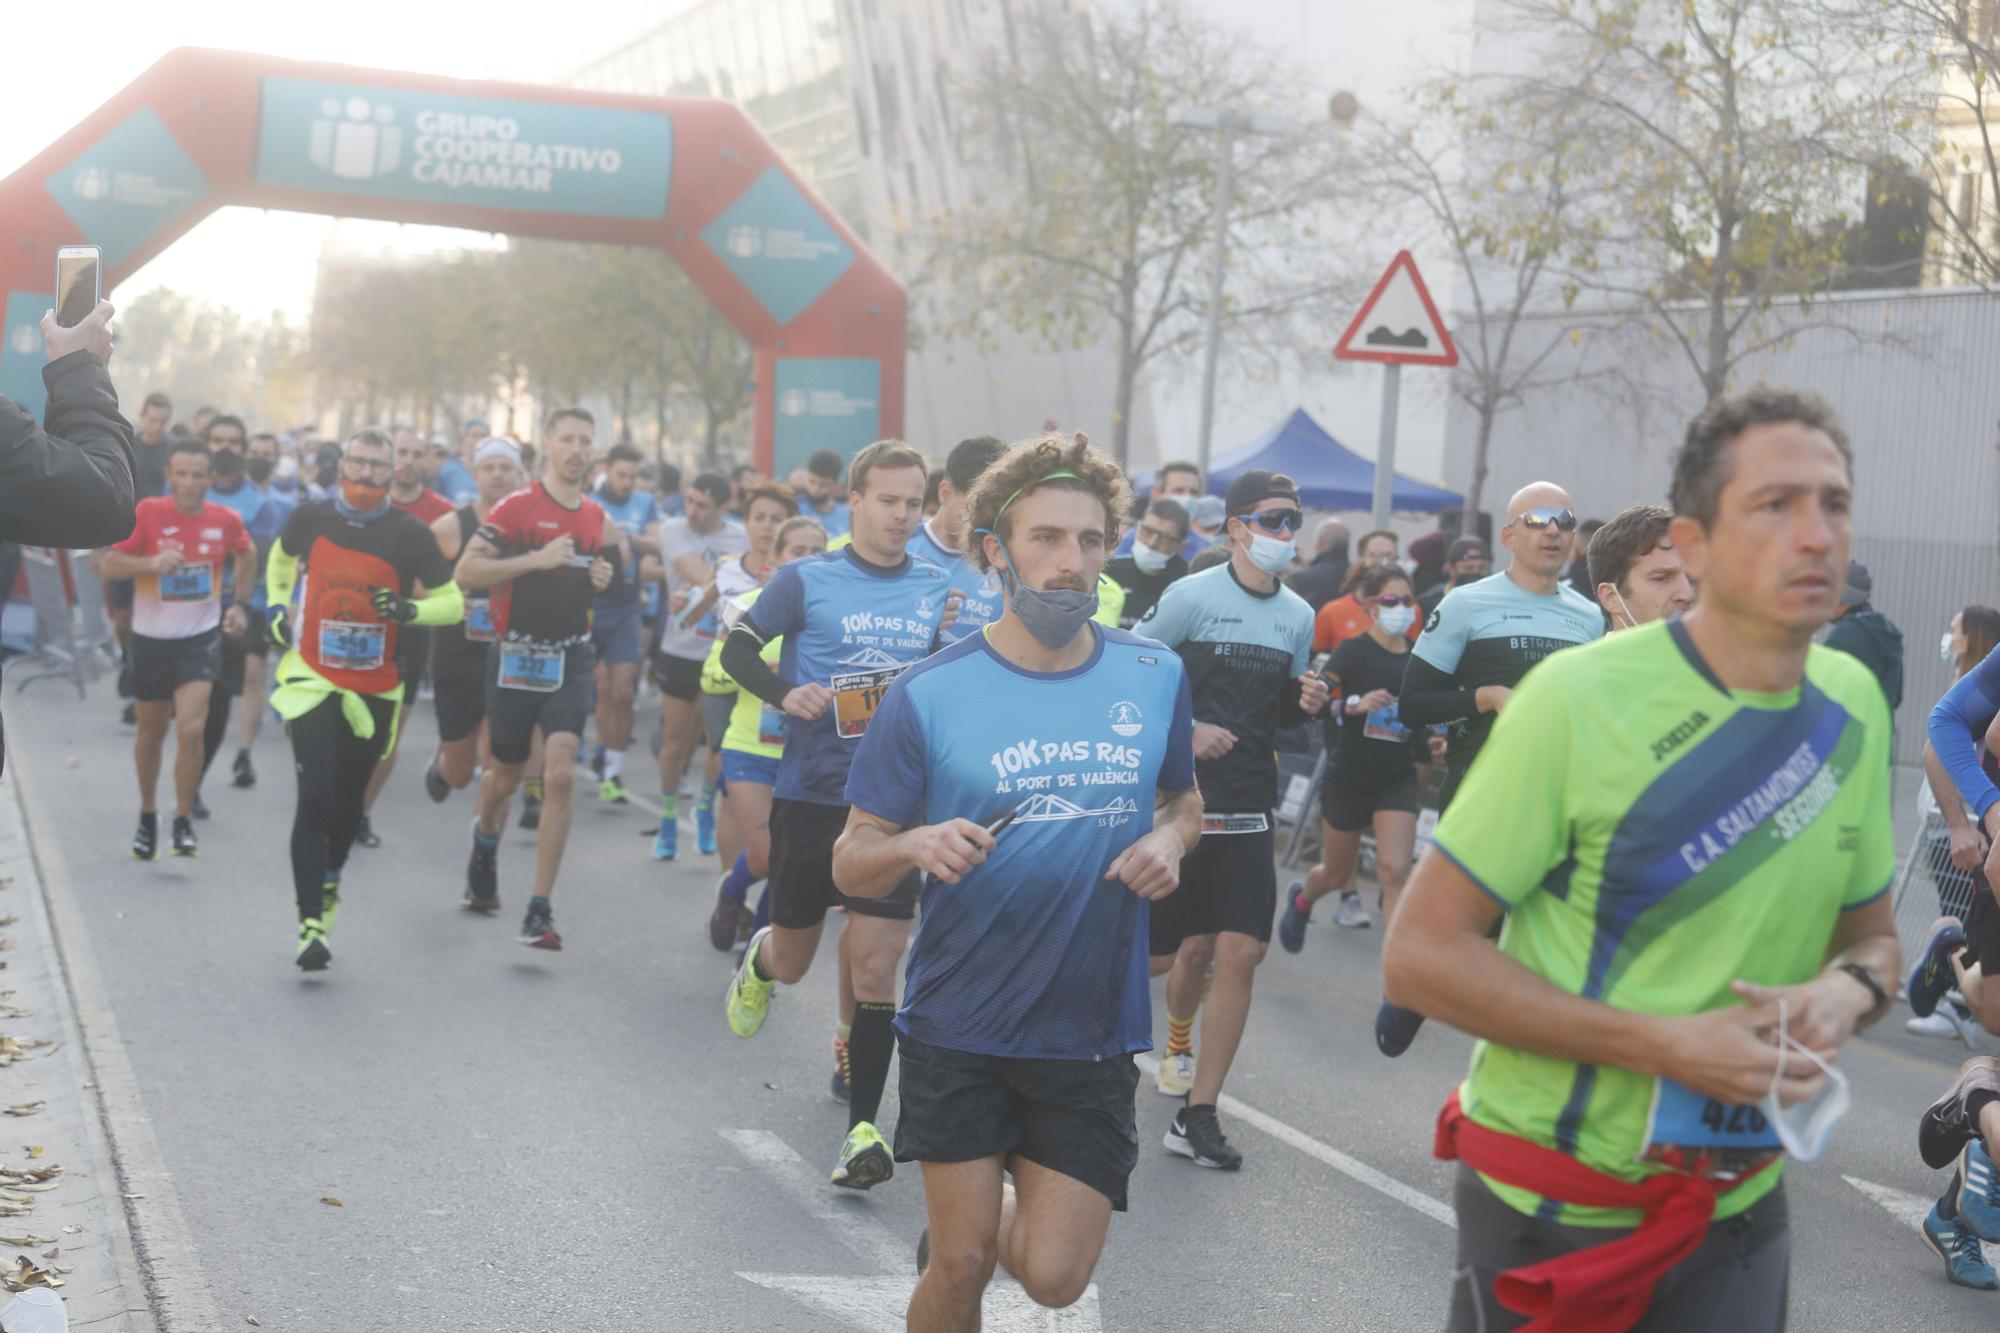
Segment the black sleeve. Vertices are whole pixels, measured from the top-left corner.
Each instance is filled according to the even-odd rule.
[[[1418,727],[1462,721],[1477,714],[1476,690],[1460,688],[1454,678],[1413,654],[1409,658],[1399,702],[1400,717],[1407,726]]]
[[[101,547],[120,541],[132,532],[135,520],[134,457],[131,426],[118,413],[116,396],[103,361],[91,352],[77,351],[52,362],[42,370],[48,396],[46,431],[14,402],[0,397],[0,539],[67,548]]]
[[[1279,730],[1287,730],[1303,725],[1311,720],[1311,716],[1305,713],[1301,704],[1302,687],[1299,678],[1290,678],[1285,683],[1278,711],[1277,726]]]
[[[764,645],[754,632],[739,625],[725,641],[720,659],[723,669],[745,689],[772,706],[782,708],[786,696],[792,687],[774,672],[761,656]]]

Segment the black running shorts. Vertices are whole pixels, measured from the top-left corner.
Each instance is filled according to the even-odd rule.
[[[501,652],[494,649],[486,677],[486,710],[492,754],[496,762],[512,765],[528,762],[534,730],[539,726],[545,737],[566,732],[580,737],[595,708],[594,653],[588,641],[568,646],[565,656],[563,681],[556,690],[547,692],[503,687],[498,682]]]
[[[1023,1059],[966,1053],[925,1044],[898,1033],[900,1105],[893,1151],[898,1162],[956,1163],[1012,1153],[1078,1181],[1106,1196],[1116,1211],[1126,1211],[1128,1180],[1139,1156],[1134,1103],[1139,1074],[1131,1054],[1098,1061]]]
[[[1338,832],[1354,832],[1371,829],[1374,814],[1381,810],[1415,813],[1421,804],[1415,768],[1386,782],[1376,777],[1364,776],[1357,780],[1345,780],[1337,770],[1329,768],[1322,785],[1320,805],[1323,821]]]
[[[1251,936],[1265,943],[1270,940],[1276,907],[1276,875],[1274,859],[1274,833],[1267,818],[1265,830],[1254,833],[1205,833],[1195,848],[1180,864],[1180,885],[1172,895],[1150,902],[1150,954],[1158,958],[1174,953],[1186,938],[1228,931]]]
[[[656,683],[664,695],[686,702],[692,702],[701,696],[700,677],[704,661],[679,657],[657,650],[653,655],[653,672]]]
[[[840,906],[855,914],[910,921],[914,917],[922,879],[914,873],[888,895],[879,898],[847,897],[835,888],[831,868],[833,846],[847,824],[849,807],[780,798],[773,800],[770,821],[771,845],[769,872],[773,924],[789,929],[806,929],[819,925],[831,907]]]
[[[481,651],[473,652],[468,649],[446,651],[441,648],[434,656],[433,669],[434,698],[440,741],[450,744],[475,734],[486,713],[487,680],[492,668],[483,644],[475,644]]]
[[[156,639],[136,633],[130,637],[129,660],[132,696],[136,701],[157,702],[170,700],[181,685],[198,682],[214,682],[221,671],[221,637],[218,629],[211,630],[185,639]]]
[[[1985,972],[2000,971],[2000,903],[1988,888],[1983,874],[1974,874],[1973,879],[1976,891],[1972,895],[1972,902],[1963,922],[1968,944],[1967,964],[1985,961]]]

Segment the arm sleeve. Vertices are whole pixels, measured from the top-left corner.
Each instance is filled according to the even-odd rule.
[[[796,563],[780,567],[746,613],[741,624],[750,631],[760,644],[775,638],[794,634],[804,628],[805,588],[798,567]]]
[[[1147,614],[1134,628],[1134,632],[1156,641],[1169,648],[1177,648],[1187,637],[1191,599],[1186,590],[1189,584],[1184,580],[1170,585],[1163,590],[1159,599]]]
[[[118,412],[116,398],[105,364],[92,353],[79,351],[55,360],[42,370],[48,396],[46,430],[14,402],[0,397],[0,539],[66,548],[98,547],[118,542],[133,531],[135,503],[134,460],[131,428]]]
[[[1573,766],[1571,721],[1561,673],[1548,671],[1546,662],[1517,689],[1436,830],[1434,845],[1488,894],[1509,908],[1523,901],[1569,853],[1571,817],[1568,800]]]
[[[273,545],[267,560],[265,576],[267,603],[274,608],[288,608],[292,600],[297,574],[298,556],[289,549],[286,540],[282,539]],[[292,534],[288,525],[287,536]]]
[[[720,661],[723,669],[742,687],[774,707],[782,708],[786,696],[792,687],[778,675],[762,657],[764,642],[753,630],[744,625],[732,631],[722,645]]]
[[[1400,716],[1406,724],[1418,727],[1461,721],[1478,713],[1476,690],[1461,688],[1450,674],[1430,664],[1413,649],[1407,666],[1399,701]]]
[[[892,683],[862,737],[846,784],[845,797],[849,805],[905,829],[922,821],[925,795],[926,748],[920,719],[910,691],[899,681]],[[990,817],[987,811],[961,811],[965,818],[982,819]]]
[[[1194,719],[1192,713],[1192,693],[1188,675],[1182,666],[1179,673],[1173,717],[1168,736],[1167,749],[1157,781],[1159,789],[1176,793],[1188,790],[1195,785],[1195,762],[1192,747]]]
[[[2000,798],[2000,793],[1980,762],[1978,748],[1988,726],[2000,709],[2000,649],[1996,649],[1950,688],[1929,713],[1927,729],[1931,745],[1976,819],[1982,817]]]

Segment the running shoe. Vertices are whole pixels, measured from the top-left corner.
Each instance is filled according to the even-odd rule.
[[[119,719],[124,726],[136,726],[136,706],[134,702],[128,701],[124,706]]]
[[[1947,1221],[1941,1215],[1938,1206],[1934,1204],[1921,1229],[1922,1238],[1929,1249],[1944,1261],[1948,1280],[1954,1284],[1981,1290],[2000,1290],[2000,1273],[1985,1259],[1979,1237],[1957,1220]]]
[[[1389,1004],[1386,999],[1379,1008],[1375,1024],[1375,1036],[1380,1053],[1391,1058],[1399,1057],[1407,1050],[1414,1040],[1425,1020],[1421,1013]]]
[[[1959,1195],[1956,1210],[1961,1221],[1982,1239],[2000,1242],[2000,1178],[1982,1140],[1975,1131],[1959,1156]]]
[[[525,946],[553,951],[562,951],[562,941],[553,924],[552,909],[544,902],[531,902],[523,921],[518,940]]]
[[[729,1028],[737,1037],[747,1039],[755,1036],[764,1024],[777,983],[760,979],[754,970],[754,960],[771,928],[767,927],[753,934],[731,983],[726,999],[726,1014]]]
[[[1945,1038],[1957,1036],[1958,1028],[1942,1006],[1929,1017],[1907,1019],[1905,1025],[1906,1031],[1916,1036],[1934,1038]]]
[[[330,935],[336,927],[340,906],[340,880],[336,877],[330,875],[323,881],[322,892],[322,910],[319,920],[325,933]]]
[[[135,860],[150,861],[156,859],[158,838],[157,815],[151,812],[143,812],[141,816],[131,844],[131,855]]]
[[[1925,945],[1907,978],[1905,986],[1906,998],[1913,1013],[1919,1017],[1929,1017],[1946,991],[1956,984],[1956,976],[1950,964],[1950,957],[1966,943],[1964,929],[1958,918],[1946,916],[1936,920],[1930,929]]]
[[[1361,892],[1354,890],[1340,892],[1337,908],[1334,915],[1334,921],[1337,926],[1353,929],[1368,929],[1372,924],[1363,909]]]
[[[1943,1169],[1979,1132],[1967,1104],[1973,1093],[1984,1090],[2000,1095],[2000,1058],[1977,1056],[1964,1061],[1953,1083],[1920,1117],[1919,1136],[1920,1155],[1932,1170]]]
[[[524,794],[523,807],[518,823],[519,828],[526,830],[538,830],[542,811],[542,800],[538,795]]]
[[[376,849],[382,847],[382,838],[373,830],[370,816],[363,812],[358,825],[354,840],[355,844],[365,848]]]
[[[197,840],[191,820],[185,816],[177,816],[172,823],[171,834],[172,853],[176,858],[195,858],[198,854]]]
[[[715,855],[717,850],[716,831],[716,818],[712,804],[697,807],[697,852],[702,855]]]
[[[1160,1094],[1170,1097],[1185,1098],[1191,1090],[1195,1061],[1192,1052],[1169,1052],[1158,1064],[1155,1071],[1156,1088]]]
[[[716,904],[708,920],[707,932],[710,945],[718,952],[727,952],[737,943],[739,922],[746,914],[745,905],[730,898],[721,886],[729,879],[726,871],[718,880]]]
[[[1282,947],[1288,953],[1296,954],[1301,952],[1304,944],[1306,927],[1310,922],[1311,906],[1302,901],[1303,882],[1294,882],[1287,891],[1286,906],[1278,923],[1277,934]]]
[[[657,861],[672,861],[676,859],[677,847],[678,822],[676,818],[662,817],[658,825],[652,850],[652,857]]]
[[[472,844],[468,863],[464,905],[471,910],[486,913],[498,912],[500,904],[497,887],[497,841],[491,845],[483,845],[477,835],[477,819],[473,824]]]
[[[593,748],[589,762],[589,769],[593,776],[601,780],[605,773],[605,747],[600,745]]]
[[[874,1126],[864,1121],[852,1127],[846,1137],[837,1163],[831,1174],[832,1184],[846,1188],[865,1191],[892,1178],[894,1171],[894,1160],[888,1146]]]
[[[299,924],[296,964],[303,971],[316,971],[325,969],[331,960],[331,953],[325,941],[326,931],[321,921],[314,919],[307,919]]]
[[[198,791],[195,797],[191,810],[192,819],[207,821],[211,816],[211,812],[202,799]]]
[[[1214,1169],[1234,1171],[1242,1165],[1242,1154],[1230,1146],[1220,1127],[1215,1107],[1211,1105],[1189,1105],[1177,1111],[1164,1137],[1164,1146],[1170,1151],[1194,1161],[1196,1165]]]
[[[609,777],[601,780],[599,786],[599,797],[602,802],[622,806],[629,805],[629,796],[620,777]]]
[[[451,793],[451,789],[439,770],[439,755],[434,753],[423,775],[423,783],[426,794],[435,803],[443,803]]]
[[[830,1088],[831,1097],[836,1101],[846,1105],[850,1099],[850,1067],[847,1041],[836,1034],[832,1039],[835,1059]]]
[[[257,779],[255,769],[248,748],[239,749],[232,766],[233,771],[232,786],[241,789],[255,788]]]

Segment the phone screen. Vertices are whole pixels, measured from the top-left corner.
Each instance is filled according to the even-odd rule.
[[[92,253],[59,255],[57,272],[57,323],[63,327],[74,327],[91,314],[99,298],[99,255]]]

